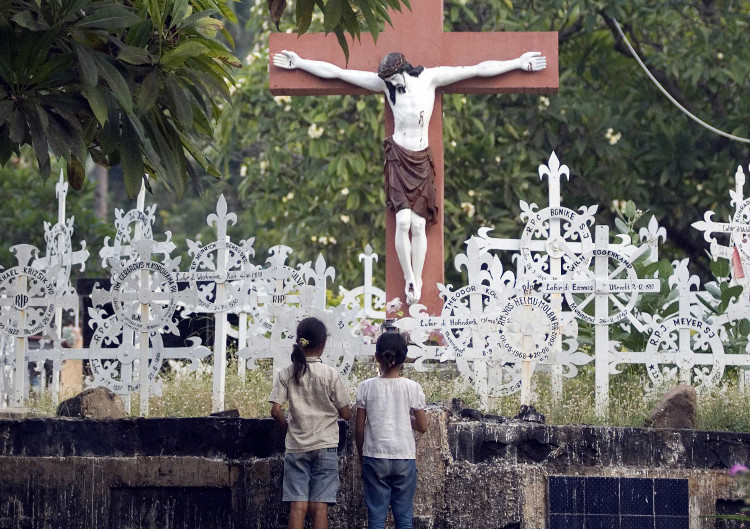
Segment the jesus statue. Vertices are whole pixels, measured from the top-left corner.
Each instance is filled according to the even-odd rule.
[[[450,67],[446,66],[428,68],[410,65],[401,53],[390,53],[381,59],[377,72],[344,69],[326,62],[304,59],[295,53],[286,50],[273,56],[273,65],[286,69],[300,69],[321,78],[338,79],[372,91],[384,93],[392,111],[394,120],[394,134],[384,141],[385,158],[384,167],[386,204],[396,213],[396,228],[395,247],[404,276],[406,301],[409,305],[417,303],[421,296],[423,271],[427,248],[426,225],[437,223],[438,211],[434,181],[434,166],[428,140],[428,128],[434,106],[436,89],[472,77],[492,77],[517,69],[530,72],[546,69],[546,59],[538,52],[527,52],[516,59],[505,61],[485,61],[473,66]]]

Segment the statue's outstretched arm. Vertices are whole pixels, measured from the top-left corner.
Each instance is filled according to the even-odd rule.
[[[539,71],[546,68],[546,57],[542,56],[540,52],[528,52],[516,59],[505,61],[485,61],[472,66],[456,67],[439,67],[430,69],[435,86],[443,86],[473,77],[491,77],[503,74],[513,70],[520,69],[524,71],[533,72]]]
[[[332,79],[340,79],[351,84],[376,92],[381,92],[386,90],[385,83],[373,72],[345,69],[339,67],[330,63],[302,58],[294,52],[284,50],[273,55],[273,64],[278,67],[286,69],[300,69],[321,78]]]

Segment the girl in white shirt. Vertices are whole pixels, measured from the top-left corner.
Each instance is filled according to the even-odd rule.
[[[357,412],[355,438],[361,464],[365,501],[368,511],[368,529],[383,529],[389,506],[392,508],[396,529],[412,529],[413,503],[417,480],[415,439],[412,430],[422,433],[426,432],[425,399],[424,392],[418,383],[399,375],[407,354],[407,345],[403,336],[394,332],[386,332],[379,337],[376,346],[375,358],[379,365],[381,375],[362,382],[357,389]]]

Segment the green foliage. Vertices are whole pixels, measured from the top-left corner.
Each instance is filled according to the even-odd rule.
[[[46,245],[44,237],[44,223],[48,222],[54,225],[57,221],[57,201],[55,191],[56,179],[50,179],[43,187],[38,184],[38,171],[27,163],[26,157],[12,157],[6,168],[0,168],[0,194],[3,198],[3,207],[0,211],[0,223],[3,227],[3,236],[0,240],[0,266],[5,269],[18,265],[17,261],[9,249],[16,244],[31,244],[39,248],[40,256],[44,255]],[[93,183],[86,182],[77,200],[67,200],[67,217],[74,217],[73,251],[81,250],[80,241],[86,240],[86,247],[91,253],[84,273],[79,272],[81,267],[77,266],[71,271],[74,277],[86,275],[97,277],[102,277],[101,261],[98,257],[98,250],[102,247],[104,237],[114,235],[114,227],[111,222],[105,222],[97,219],[90,205],[93,201],[94,188]],[[59,175],[59,165],[53,162],[52,169]]]
[[[0,164],[5,164],[25,143],[33,146],[42,178],[50,176],[50,152],[68,162],[68,177],[75,188],[81,188],[87,154],[102,166],[122,165],[128,195],[136,196],[145,172],[181,196],[188,176],[198,177],[192,160],[211,176],[220,177],[217,169],[202,153],[213,137],[211,121],[219,116],[218,102],[229,97],[232,67],[240,65],[219,36],[230,37],[217,16],[235,19],[225,0],[137,0],[130,2],[79,0],[54,0],[42,2],[17,0],[0,2],[0,126]]]
[[[314,10],[317,6],[323,13],[323,27],[326,34],[334,32],[348,62],[349,52],[349,47],[345,37],[346,33],[359,41],[363,21],[376,42],[382,28],[381,21],[391,22],[388,10],[393,9],[401,12],[402,5],[409,9],[409,0],[296,0],[295,5],[295,15],[296,27],[298,34],[306,33],[310,28],[313,21]],[[279,30],[280,20],[287,6],[286,0],[268,0],[268,8],[271,19]]]
[[[689,226],[711,208],[723,219],[730,214],[729,192],[734,165],[750,156],[749,146],[721,138],[691,122],[653,87],[614,33],[609,16],[615,16],[662,83],[694,112],[720,128],[742,135],[750,135],[743,117],[750,111],[747,97],[750,49],[743,45],[747,31],[747,2],[690,2],[677,5],[639,2],[552,1],[446,0],[445,31],[560,31],[560,92],[556,95],[444,95],[446,282],[455,284],[463,280],[450,263],[480,226],[493,226],[496,237],[518,237],[521,232],[519,200],[547,205],[547,189],[536,170],[553,149],[571,169],[571,179],[562,183],[563,204],[575,209],[582,205],[599,204],[598,222],[628,229],[618,217],[618,204],[633,201],[668,230],[663,256],[669,261],[689,257],[704,281],[711,277],[702,234]],[[282,241],[311,256],[323,249],[345,279],[358,276],[356,255],[368,240],[382,256],[383,244],[382,160],[383,104],[381,97],[297,97],[282,101],[268,94],[264,32],[256,31],[255,60],[242,71],[234,105],[221,124],[220,152],[224,153],[224,172],[235,182],[242,180],[238,199],[250,209],[247,233],[257,234],[259,241]],[[323,18],[314,16],[309,31],[325,31]],[[334,234],[337,244],[320,245],[320,237]],[[306,134],[312,125],[323,134],[315,139]],[[375,279],[383,282],[382,263]],[[350,217],[348,224],[340,221],[341,214]],[[295,199],[283,201],[291,191]]]

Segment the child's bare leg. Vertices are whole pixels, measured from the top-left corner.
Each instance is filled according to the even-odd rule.
[[[318,502],[309,502],[309,509],[311,513],[312,523],[312,529],[328,529],[328,516],[327,512],[328,506],[326,503]]]
[[[308,502],[290,502],[290,512],[289,516],[288,529],[303,529],[305,517],[308,510]]]

